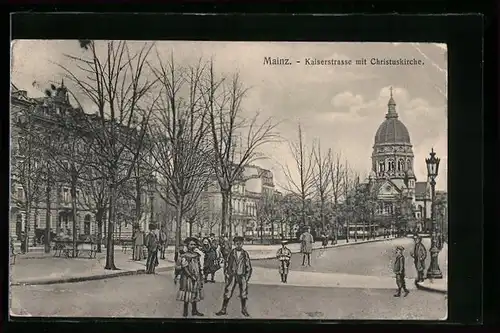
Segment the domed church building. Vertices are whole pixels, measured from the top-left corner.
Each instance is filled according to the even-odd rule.
[[[424,217],[430,218],[430,187],[427,181],[418,183],[414,173],[414,156],[409,132],[407,128],[399,118],[396,108],[396,104],[390,88],[391,93],[385,118],[376,132],[373,146],[371,171],[368,178],[361,185],[369,189],[375,200],[374,222],[380,226],[397,228],[402,219],[406,220],[406,226],[410,229],[417,228],[421,230],[425,228]]]

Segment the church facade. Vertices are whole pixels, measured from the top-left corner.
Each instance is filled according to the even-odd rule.
[[[396,103],[393,97],[391,87],[391,94],[388,104],[387,112],[375,135],[372,156],[371,170],[369,176],[362,185],[367,186],[371,194],[375,199],[375,206],[374,219],[376,224],[396,228],[402,217],[405,216],[406,222],[405,227],[411,229],[416,228],[420,231],[428,230],[431,213],[430,186],[428,180],[418,182],[414,172],[414,159],[413,148],[408,129],[400,119],[396,109]]]

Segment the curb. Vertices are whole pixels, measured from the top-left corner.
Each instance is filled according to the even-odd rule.
[[[390,238],[386,239],[378,239],[365,241],[357,242],[352,242],[334,245],[329,245],[323,248],[324,247],[317,248],[313,248],[313,251],[322,250],[332,248],[351,246],[370,243],[392,240],[398,238]],[[253,260],[267,260],[274,259],[277,257],[273,256],[272,256],[267,257],[251,258]],[[291,251],[293,255],[294,254],[300,253],[300,251],[294,250],[296,251]]]
[[[419,283],[415,283],[417,289],[430,292],[438,293],[443,294],[447,294],[447,290],[444,290],[430,287],[424,286],[423,286]]]
[[[47,280],[19,282],[13,282],[9,284],[12,286],[24,286],[45,285],[58,284],[73,283],[89,281],[100,280],[119,277],[145,274],[145,269],[138,269],[140,270],[126,271],[120,271],[115,273],[107,274],[103,274],[91,276],[75,277],[61,278],[57,279]],[[175,267],[172,266],[170,267],[162,267],[156,268],[156,272],[163,272],[171,270]]]

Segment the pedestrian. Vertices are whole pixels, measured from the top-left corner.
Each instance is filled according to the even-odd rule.
[[[21,253],[24,254],[27,252],[27,240],[26,233],[25,231],[21,231],[20,236],[21,246],[20,244]]]
[[[424,280],[425,260],[427,256],[427,251],[425,247],[422,243],[422,239],[420,235],[416,234],[415,233],[414,239],[415,243],[413,251],[410,254],[413,259],[414,259],[414,263],[417,273],[417,277],[416,282],[423,282]]]
[[[203,316],[203,314],[197,310],[197,303],[204,299],[203,290],[203,277],[200,256],[195,250],[198,244],[197,239],[192,237],[185,238],[184,244],[187,246],[187,251],[180,256],[180,266],[181,270],[179,288],[177,295],[177,300],[183,302],[183,317],[187,317],[190,303],[192,304],[192,316]]]
[[[160,248],[160,258],[164,260],[165,260],[165,254],[167,246],[168,246],[167,241],[167,235],[165,226],[162,226],[159,234]]]
[[[405,259],[403,254],[404,248],[401,246],[396,246],[396,256],[393,269],[396,278],[396,282],[398,290],[394,297],[401,297],[401,290],[405,291],[404,292],[404,298],[409,294],[409,291],[406,287],[405,280]]]
[[[287,283],[287,277],[289,270],[290,263],[292,254],[291,250],[287,247],[286,248],[287,241],[283,241],[281,242],[282,246],[277,252],[276,256],[279,262],[279,273],[281,277],[281,282],[283,283]]]
[[[220,249],[224,262],[226,262],[232,247],[228,236],[226,232],[223,237],[219,245],[220,245]]]
[[[300,236],[301,246],[301,252],[303,255],[302,266],[305,266],[305,261],[307,257],[307,262],[308,266],[311,266],[311,255],[313,247],[314,240],[313,237],[310,232],[310,227],[307,227],[304,233]]]
[[[133,256],[133,260],[135,261],[139,261],[143,259],[144,236],[144,232],[140,229],[140,226],[137,226],[136,230],[133,236],[134,243]]]
[[[207,283],[209,274],[211,277],[210,283],[215,283],[215,274],[220,268],[219,260],[217,256],[217,250],[211,242],[209,238],[203,238],[202,243],[201,250],[204,254],[203,270],[204,276],[204,282]]]
[[[328,244],[328,237],[327,232],[323,231],[321,236],[322,238],[322,244],[323,248],[327,248],[326,247]]]
[[[180,276],[182,271],[181,262],[182,255],[187,252],[187,248],[184,244],[184,246],[180,246],[180,248],[179,249],[175,251],[174,258],[175,265],[174,274],[174,283],[175,285],[180,278]]]
[[[220,311],[215,314],[218,316],[227,315],[227,306],[237,284],[239,286],[241,305],[241,312],[245,317],[249,317],[249,314],[247,310],[248,288],[248,283],[252,274],[252,267],[250,258],[248,252],[242,248],[244,240],[243,237],[238,236],[233,239],[235,246],[235,248],[230,251],[224,268],[225,280],[225,284],[222,307]]]
[[[149,274],[155,274],[155,268],[158,264],[158,257],[159,241],[157,233],[155,232],[156,228],[154,225],[150,225],[150,230],[145,240],[147,250],[146,273]]]

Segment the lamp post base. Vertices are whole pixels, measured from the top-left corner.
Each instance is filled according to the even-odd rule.
[[[433,246],[430,250],[431,255],[431,259],[429,267],[427,273],[427,278],[430,279],[442,279],[443,277],[442,273],[439,267],[438,260],[439,251],[440,250]]]

